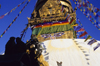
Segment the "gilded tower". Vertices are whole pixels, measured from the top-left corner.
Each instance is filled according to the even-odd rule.
[[[58,37],[54,37],[57,39],[72,39],[76,37],[75,32],[73,29],[73,27],[69,24],[57,25],[57,24],[52,26],[48,25],[50,26],[47,25],[45,28],[43,24],[45,23],[49,24],[50,22],[55,23],[59,21],[61,21],[61,22],[66,20],[66,21],[69,21],[65,19],[67,18],[68,14],[69,15],[75,20],[76,18],[76,14],[73,9],[70,1],[68,0],[59,0],[61,1],[57,0],[38,0],[36,4],[36,6],[34,10],[31,15],[31,18],[28,18],[29,25],[32,27],[32,33],[33,37],[32,38],[36,37],[40,42],[47,40],[51,39],[50,38],[50,36],[54,36],[55,33],[63,32],[64,34]],[[44,38],[40,35],[44,35],[45,33],[45,37],[46,36],[49,38]],[[65,13],[64,10],[65,11],[67,12],[66,16]],[[40,26],[39,28],[40,24],[42,24],[41,27]],[[62,11],[62,7],[63,5],[63,9]]]

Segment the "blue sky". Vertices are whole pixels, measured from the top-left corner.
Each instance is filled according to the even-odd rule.
[[[9,38],[13,36],[16,37],[20,37],[21,31],[23,31],[23,30],[26,26],[26,25],[28,22],[27,17],[30,17],[32,12],[33,12],[36,1],[37,0],[31,0],[30,2],[25,8],[16,20],[12,25],[8,31],[4,34],[2,38],[0,38],[0,53],[5,50],[5,45],[9,39]],[[79,18],[85,29],[88,33],[90,35],[97,40],[100,40],[99,36],[100,32],[100,30],[99,30],[87,19],[85,15],[83,15],[83,14],[78,8],[76,12],[78,18]],[[14,11],[8,15],[6,16],[2,19],[0,19],[0,36],[9,25],[14,19],[18,14],[24,6],[26,3],[26,2],[23,4]],[[3,15],[8,12],[19,4],[23,2],[25,0],[0,0],[1,7],[0,12],[0,16]],[[100,0],[88,0],[88,1],[98,8],[100,8],[100,5],[99,7]],[[23,41],[26,42],[26,40],[29,40],[32,32],[30,28],[28,28],[25,38]],[[70,0],[72,4],[73,9],[75,6],[74,2],[71,0]],[[100,16],[100,13],[98,13],[99,14]]]

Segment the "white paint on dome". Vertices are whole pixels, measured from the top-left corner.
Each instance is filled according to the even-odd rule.
[[[89,40],[86,42],[84,42],[84,39],[74,39],[76,40],[68,39],[54,39],[56,40],[51,40],[45,41],[43,42],[47,49],[46,51],[48,51],[46,52],[50,54],[43,56],[45,57],[49,56],[49,59],[47,60],[49,64],[49,66],[57,66],[57,61],[60,62],[62,62],[62,66],[99,66],[100,64],[99,65],[100,61],[100,48],[99,48],[95,51],[92,49],[98,44],[96,43],[100,42],[99,40],[98,42],[97,42],[90,46],[91,45],[87,45],[87,43],[91,40]],[[85,56],[86,54],[90,56]],[[84,50],[86,53],[83,53]],[[86,58],[88,59],[90,60],[86,60]],[[88,62],[89,64],[89,65],[87,64]],[[77,43],[79,44],[76,44]]]
[[[66,48],[72,45],[73,43],[71,39],[65,40],[67,39],[55,39],[57,40],[52,40],[51,43],[52,46],[58,48]],[[65,43],[69,42],[68,43],[68,44]]]

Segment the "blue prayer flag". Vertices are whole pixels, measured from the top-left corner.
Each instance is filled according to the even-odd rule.
[[[93,38],[92,40],[88,42],[88,45],[92,45],[93,43],[98,42]]]
[[[74,30],[77,31],[81,29],[81,26],[74,26]]]

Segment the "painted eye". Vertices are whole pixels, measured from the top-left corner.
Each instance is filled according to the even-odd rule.
[[[58,33],[56,33],[55,36],[58,37],[62,36],[64,33],[62,32]]]
[[[48,38],[52,35],[49,34],[45,34],[41,35],[41,37]]]

